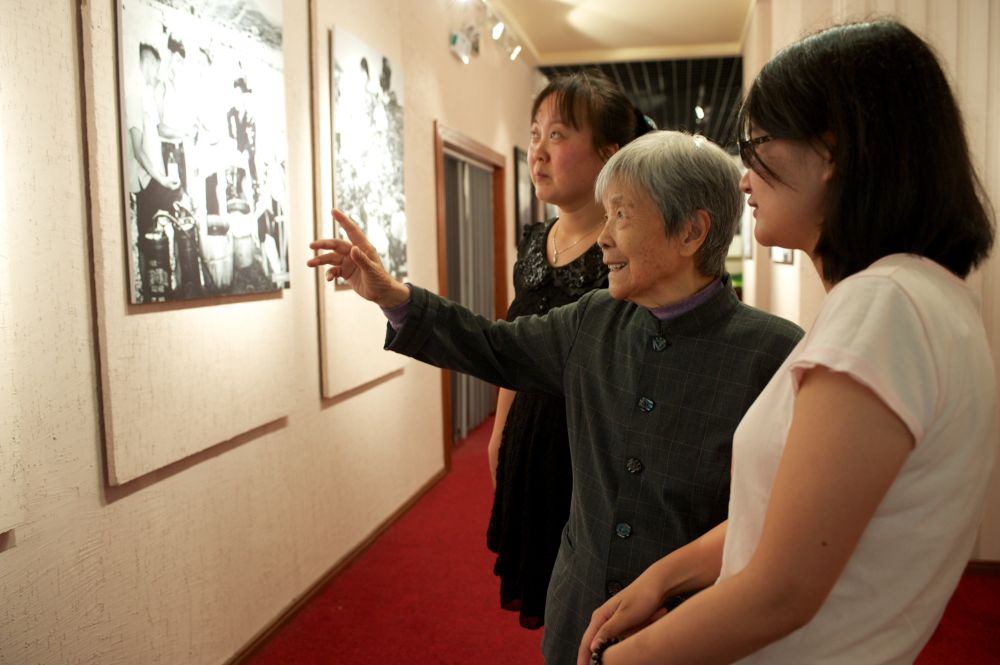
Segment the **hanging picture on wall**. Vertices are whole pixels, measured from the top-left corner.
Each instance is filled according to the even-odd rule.
[[[746,259],[753,259],[753,248],[754,244],[753,227],[753,209],[746,203],[750,195],[744,195],[744,205],[742,211],[740,225],[738,235],[741,241],[741,245],[742,257]],[[746,169],[741,166],[741,173],[745,173]]]
[[[516,222],[517,226],[514,241],[518,246],[527,226],[538,221],[538,202],[531,179],[526,152],[516,147],[514,149],[515,200]]]
[[[794,264],[794,254],[793,250],[779,247],[770,247],[770,254],[772,262],[780,264]]]
[[[546,221],[554,219],[559,216],[559,207],[549,202],[541,202],[541,215],[542,219],[539,221]]]
[[[403,161],[403,87],[401,70],[386,57],[338,26],[331,31],[331,87],[333,99],[332,125],[333,129],[333,182],[334,204],[354,220],[376,248],[386,269],[398,280],[408,276]]]
[[[286,169],[287,148],[282,47],[282,0],[118,0],[118,60],[129,283],[132,304],[271,291],[289,287]]]

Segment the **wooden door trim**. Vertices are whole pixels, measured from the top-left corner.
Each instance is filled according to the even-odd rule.
[[[438,294],[448,298],[447,241],[446,231],[444,167],[445,152],[454,153],[492,166],[493,263],[493,274],[495,318],[505,317],[507,302],[506,255],[507,245],[505,191],[506,173],[506,158],[501,154],[453,129],[447,127],[434,120],[434,146],[436,198],[438,268]],[[450,470],[452,465],[451,454],[453,448],[451,417],[451,391],[448,371],[443,370],[441,376],[444,458],[446,470]]]

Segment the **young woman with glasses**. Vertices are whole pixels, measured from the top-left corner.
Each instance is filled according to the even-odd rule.
[[[735,434],[728,520],[687,546],[665,556],[595,612],[578,652],[578,663],[796,665],[825,664],[878,665],[912,663],[930,637],[968,561],[981,520],[997,442],[995,368],[974,295],[963,279],[988,256],[994,237],[993,213],[972,167],[960,112],[942,69],[927,44],[900,23],[885,21],[834,27],[800,41],[776,55],[757,76],[740,111],[741,153],[748,170],[741,182],[756,220],[755,237],[764,245],[799,249],[809,256],[829,293],[815,322],[743,418]],[[666,615],[663,608],[669,597],[701,590]]]

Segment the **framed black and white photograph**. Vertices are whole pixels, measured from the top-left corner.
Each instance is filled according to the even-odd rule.
[[[744,205],[740,223],[739,236],[741,241],[742,257],[746,259],[752,259],[754,242],[753,229],[752,222],[753,224],[752,210],[749,205]]]
[[[282,0],[117,0],[119,79],[129,282],[132,304],[273,291],[289,287],[286,164],[287,151],[282,44]]]
[[[794,254],[793,250],[779,247],[770,247],[770,253],[771,259],[773,263],[782,264],[794,264]]]
[[[540,210],[541,220],[546,222],[559,216],[559,208],[555,204],[540,201]]]
[[[356,222],[377,250],[386,269],[398,280],[408,276],[403,149],[403,79],[401,70],[386,57],[339,26],[331,30],[331,76],[333,141],[333,182],[334,204]]]
[[[516,220],[515,245],[519,244],[527,227],[531,224],[539,221],[539,203],[536,196],[529,169],[527,155],[525,151],[515,147],[514,154],[515,202]]]

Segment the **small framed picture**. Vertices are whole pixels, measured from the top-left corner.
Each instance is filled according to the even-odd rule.
[[[527,153],[515,146],[514,152],[515,202],[516,221],[515,246],[519,243],[527,226],[537,221],[536,211],[538,208],[537,201],[528,166]]]
[[[752,209],[747,205],[745,205],[742,213],[739,234],[741,241],[742,257],[746,259],[753,259],[753,250],[754,240],[752,224]]]
[[[784,264],[794,264],[794,250],[778,247],[770,247],[770,253],[771,259],[773,263]]]

